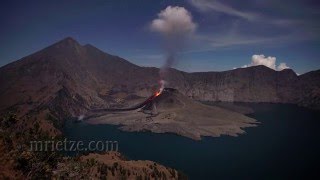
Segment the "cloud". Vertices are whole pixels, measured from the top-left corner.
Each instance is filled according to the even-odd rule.
[[[253,55],[252,57],[250,66],[252,66],[263,65],[275,70],[276,68],[276,64],[275,66],[276,61],[276,57],[270,57],[272,56],[266,57],[262,54],[263,55]]]
[[[169,6],[167,8],[163,10],[158,14],[158,18],[153,20],[151,24],[151,30],[158,32],[159,32],[164,35],[173,35],[171,34],[177,35],[181,35],[192,34],[195,30],[197,26],[192,20],[192,16],[191,15],[184,7],[180,7],[176,6],[175,7]]]
[[[306,15],[306,18],[299,17],[296,16],[295,11],[280,11],[279,6],[279,2],[269,2],[266,4],[261,4],[255,1],[251,2],[243,2],[240,6],[238,2],[218,0],[188,0],[188,3],[200,12],[203,16],[202,23],[209,23],[210,28],[201,30],[202,34],[198,34],[194,42],[200,44],[194,47],[193,52],[201,52],[214,51],[218,49],[235,48],[249,45],[276,46],[281,46],[293,43],[293,42],[310,41],[310,40],[319,39],[318,24],[315,20],[317,18],[307,18],[311,15],[302,11],[302,9],[296,10]],[[275,12],[271,13],[263,10],[274,9]],[[282,9],[290,9],[289,7],[285,7]],[[229,16],[217,16],[222,14]]]
[[[269,24],[284,27],[290,26],[305,25],[305,20],[295,19],[289,19],[281,17],[272,18],[263,14],[255,12],[249,12],[244,10],[240,10],[224,3],[220,2],[218,1],[220,0],[189,0],[189,3],[204,13],[213,11],[225,14],[243,19],[252,22],[266,23]]]
[[[276,64],[276,57],[268,56],[267,58],[265,55],[261,54],[262,55],[253,55],[251,59],[251,63],[247,65],[242,66],[242,68],[244,68],[252,66],[264,65],[265,66],[275,70],[280,71],[284,69],[289,69],[289,67],[285,64],[287,63],[280,63],[277,67]]]
[[[287,66],[286,63],[280,63],[277,68],[278,72],[279,71],[286,69],[290,69],[291,68]]]
[[[271,37],[263,37],[252,35],[243,35],[239,33],[233,33],[223,32],[225,33],[207,34],[198,34],[194,36],[193,41],[193,49],[190,49],[181,53],[185,54],[196,53],[206,52],[217,51],[221,49],[230,49],[242,47],[247,46],[257,45],[265,47],[280,47],[289,43],[307,41],[310,39],[312,39],[311,36],[304,36],[298,33],[292,33],[283,35],[279,35]]]
[[[210,1],[206,0],[190,0],[189,2],[195,7],[199,9],[201,11],[206,12],[210,11],[214,11],[227,14],[230,15],[235,16],[248,20],[252,21],[253,20],[259,19],[259,15],[258,14],[240,11],[232,7],[219,2],[220,1],[214,0]]]

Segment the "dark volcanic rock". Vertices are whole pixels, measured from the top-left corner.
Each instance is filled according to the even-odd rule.
[[[122,58],[105,53],[91,45],[81,45],[72,38],[67,38],[42,50],[0,68],[0,111],[15,107],[26,113],[30,110],[50,109],[60,116],[78,116],[94,107],[122,106],[115,103],[130,99],[130,96],[147,97],[157,89],[159,79],[158,68],[139,67]],[[170,87],[176,88],[182,93],[194,99],[203,101],[258,102],[293,103],[319,109],[319,82],[320,72],[316,71],[299,76],[289,69],[278,72],[263,66],[244,68],[221,72],[211,72],[189,73],[170,69],[168,82]]]
[[[111,113],[97,114],[88,118],[85,122],[96,124],[104,124],[119,125],[121,130],[128,131],[145,131],[145,130],[157,133],[172,133],[191,138],[196,140],[200,140],[202,136],[218,137],[224,135],[237,136],[244,133],[244,128],[257,126],[257,122],[254,120],[242,114],[219,107],[215,106],[209,106],[194,100],[182,94],[177,90],[172,88],[165,88],[162,93],[147,100],[142,109],[133,109],[129,111],[114,111]]]
[[[312,71],[307,73],[300,76],[299,77],[298,85],[296,87],[298,91],[298,103],[301,105],[315,109],[320,109],[320,70],[316,70],[318,71]]]
[[[179,94],[179,91],[173,88],[164,88],[164,89],[160,95],[156,97],[151,100],[145,105],[143,109],[146,110],[152,111],[154,108],[154,104],[158,110],[163,110],[175,108],[180,108],[184,105],[178,97],[177,99],[177,94]]]
[[[254,66],[256,67],[243,68],[222,72],[189,73],[186,77],[189,87],[185,88],[185,93],[197,100],[212,101],[246,102],[268,102],[291,103],[295,102],[295,96],[296,92],[294,87],[298,79],[295,73],[291,70],[285,70],[278,72],[264,66]],[[180,91],[181,91],[181,87],[177,87]]]

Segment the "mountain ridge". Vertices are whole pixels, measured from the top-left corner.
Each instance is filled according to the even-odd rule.
[[[24,59],[35,54],[44,50],[48,48],[54,47],[54,46],[62,48],[65,47],[79,46],[84,47],[89,49],[93,49],[100,52],[105,54],[123,59],[124,58],[122,58],[118,56],[109,54],[101,50],[93,45],[89,43],[82,45],[72,37],[67,37],[63,39],[44,48],[37,51],[36,52],[21,58],[17,60],[4,65],[0,67],[1,68],[16,62]],[[239,68],[228,70],[221,71],[217,71],[191,72],[186,72],[182,70],[175,69],[175,70],[180,71],[187,73],[207,73],[220,72],[224,72],[233,71],[239,69],[248,69],[256,67],[260,67],[267,68],[271,70],[276,71],[263,65],[259,65],[255,66],[251,66],[244,68]],[[144,68],[157,68],[155,67],[143,67],[130,62],[131,61],[125,60],[128,62],[133,65],[135,65]],[[314,70],[298,75],[300,76],[315,71],[320,71],[320,69],[318,70]],[[284,69],[277,72],[289,71],[295,71],[289,68],[288,69]]]
[[[147,97],[159,88],[159,82],[158,68],[138,66],[120,57],[108,54],[89,44],[81,45],[70,36],[56,43],[21,59],[6,65],[0,68],[0,96],[2,100],[0,104],[0,112],[15,107],[27,113],[31,110],[51,109],[57,117],[78,116],[84,113],[90,108],[96,107],[128,106],[127,102],[121,103],[117,101],[123,99],[130,95],[141,97]],[[168,86],[179,90],[183,94],[196,100],[205,101],[254,102],[291,103],[319,109],[319,70],[297,76],[293,70],[287,69],[280,71],[276,71],[264,66],[254,66],[246,68],[241,68],[219,72],[195,72],[189,73],[174,69],[169,69]]]

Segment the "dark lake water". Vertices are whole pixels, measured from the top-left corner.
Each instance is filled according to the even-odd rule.
[[[151,160],[177,169],[187,174],[190,179],[301,179],[305,179],[311,175],[315,175],[319,176],[320,159],[320,112],[310,110],[292,105],[266,104],[244,104],[251,107],[256,111],[253,114],[247,115],[258,120],[261,124],[257,127],[245,129],[247,133],[238,137],[223,136],[216,138],[206,137],[200,141],[196,141],[172,134],[158,134],[146,132],[133,133],[119,131],[116,126],[104,125],[91,125],[84,123],[68,123],[65,128],[65,134],[68,139],[79,140],[117,140],[119,143],[119,151],[130,159],[139,160]]]

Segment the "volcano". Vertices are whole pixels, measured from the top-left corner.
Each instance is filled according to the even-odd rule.
[[[153,95],[143,102],[131,108],[123,109],[106,109],[98,111],[100,115],[90,117],[87,122],[95,124],[107,124],[120,125],[120,129],[127,131],[149,131],[157,133],[173,133],[197,140],[201,140],[201,136],[208,136],[217,137],[224,134],[234,136],[244,133],[243,128],[256,126],[256,121],[242,114],[217,107],[205,105],[197,101],[195,101],[184,95],[174,88],[166,88],[159,94]],[[104,114],[100,113],[104,110]]]
[[[20,126],[27,129],[38,119],[42,129],[52,135],[58,134],[61,125],[68,119],[77,118],[81,119],[82,115],[92,114],[94,119],[118,114],[121,118],[126,114],[134,114],[137,126],[125,126],[122,128],[141,129],[139,121],[150,120],[155,120],[144,127],[157,132],[171,132],[182,131],[177,134],[185,134],[192,130],[185,131],[187,125],[191,123],[201,123],[202,119],[214,120],[215,122],[230,119],[228,114],[224,117],[214,111],[226,113],[220,108],[204,106],[197,101],[248,102],[293,103],[320,110],[320,70],[311,72],[298,76],[290,69],[275,71],[264,66],[256,66],[220,72],[199,72],[189,73],[173,69],[168,70],[168,87],[174,87],[177,91],[168,89],[157,96],[154,90],[159,88],[159,68],[141,67],[115,55],[108,54],[89,44],[82,45],[72,38],[68,37],[43,49],[0,68],[0,115],[12,111],[26,122]],[[171,116],[170,122],[166,124],[162,122],[156,125],[157,120],[163,118],[165,122],[167,118],[162,116]],[[229,115],[234,117],[233,121],[247,119],[241,114],[237,118],[233,112]],[[115,124],[131,124],[132,120],[123,118],[129,122],[111,122]],[[178,122],[179,127],[162,128],[166,125],[171,125]],[[180,119],[191,119],[185,124],[180,123]],[[200,109],[208,108],[208,112],[200,113]],[[49,121],[46,117],[54,117]],[[198,134],[191,136],[199,138]],[[187,102],[184,109],[183,102]],[[112,121],[107,118],[103,122],[108,121]],[[113,110],[118,107],[118,111]],[[233,132],[242,132],[238,130]]]
[[[162,92],[158,94],[158,92],[156,95],[152,100],[145,104],[144,108],[142,109],[147,110],[152,110],[153,106],[153,104],[156,104],[162,109],[177,107],[183,105],[177,97],[176,95],[178,94],[178,90],[177,90],[173,88],[165,88]]]
[[[164,88],[164,90],[160,91],[160,90],[154,94],[152,95],[144,101],[140,103],[136,104],[131,107],[121,108],[112,108],[96,109],[92,109],[91,112],[95,113],[102,112],[106,112],[127,111],[135,110],[141,108],[146,111],[151,111],[158,106],[155,105],[158,104],[160,101],[160,107],[164,107],[163,105],[165,102],[167,107],[171,107],[174,103],[179,103],[179,100],[172,96],[175,92],[179,92],[176,89],[172,88]],[[170,102],[167,101],[169,100]]]

